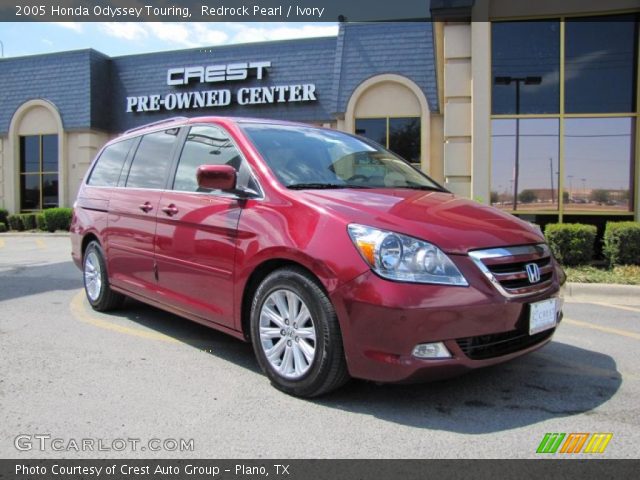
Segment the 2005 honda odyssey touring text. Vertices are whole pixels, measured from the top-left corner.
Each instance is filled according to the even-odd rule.
[[[400,158],[371,141],[337,131],[298,124],[252,119],[206,117],[172,119],[131,130],[107,144],[95,159],[78,193],[71,230],[73,260],[82,269],[87,300],[98,312],[118,308],[127,296],[252,342],[259,364],[276,388],[297,396],[314,397],[341,386],[351,377],[383,382],[405,382],[450,377],[475,368],[503,362],[538,348],[549,342],[562,316],[561,286],[566,279],[536,226],[480,203],[458,198]]]

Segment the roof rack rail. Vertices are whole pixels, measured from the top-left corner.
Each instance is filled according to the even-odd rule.
[[[181,121],[188,120],[188,117],[182,116],[173,117],[168,119],[161,120],[130,129],[127,130],[123,133],[126,134],[154,126],[161,125],[165,123],[172,123],[177,121]]]

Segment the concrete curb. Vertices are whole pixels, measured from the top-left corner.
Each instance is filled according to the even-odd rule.
[[[60,232],[9,232],[0,233],[0,238],[9,237],[33,238],[34,237],[69,237],[69,232],[58,231]]]
[[[613,303],[623,305],[635,305],[640,306],[640,286],[634,285],[623,285],[595,283],[573,283],[567,282],[565,290],[565,300],[569,302],[582,302]]]

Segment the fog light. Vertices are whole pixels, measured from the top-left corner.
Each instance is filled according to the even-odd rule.
[[[437,342],[431,343],[419,344],[415,346],[413,350],[412,355],[419,358],[451,358],[451,354],[446,347],[443,342]]]

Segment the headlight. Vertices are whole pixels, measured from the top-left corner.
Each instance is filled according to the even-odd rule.
[[[348,228],[349,235],[362,256],[374,271],[382,277],[398,281],[465,286],[469,284],[453,262],[436,245],[404,235],[357,224],[350,224]]]

